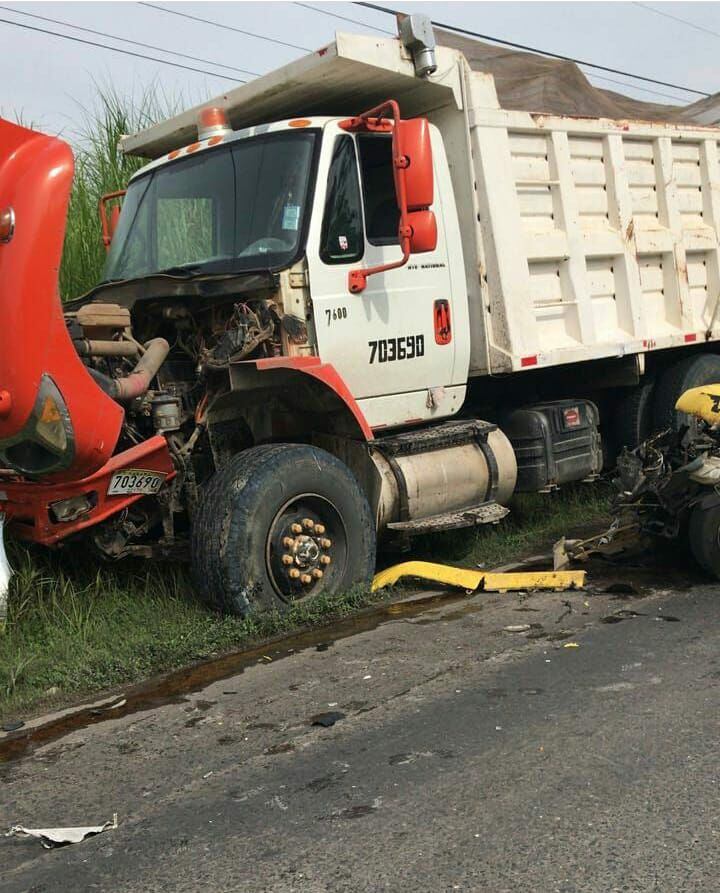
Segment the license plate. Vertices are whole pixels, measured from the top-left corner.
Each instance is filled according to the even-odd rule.
[[[166,477],[166,473],[136,469],[126,469],[113,474],[108,489],[108,495],[122,495],[135,494],[152,495],[159,491]]]

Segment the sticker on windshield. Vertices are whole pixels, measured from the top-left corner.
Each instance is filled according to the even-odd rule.
[[[345,235],[340,235],[338,238],[339,248],[343,251],[347,251],[349,246],[348,240]]]
[[[284,205],[282,224],[282,229],[285,230],[297,231],[299,226],[300,210],[300,205]]]

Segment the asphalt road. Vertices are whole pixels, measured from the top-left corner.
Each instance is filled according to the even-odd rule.
[[[503,891],[632,891],[718,891],[718,710],[720,694],[720,587],[706,584],[680,589],[682,574],[639,577],[644,589],[638,594],[587,593],[480,596],[441,604],[415,615],[402,612],[378,628],[255,666],[164,706],[80,729],[0,768],[0,827],[18,823],[34,826],[98,823],[119,813],[119,827],[75,846],[47,851],[36,841],[0,837],[0,891],[224,891],[283,893]],[[346,714],[331,728],[312,725],[312,716],[330,710]],[[528,632],[509,632],[506,625],[535,624]]]

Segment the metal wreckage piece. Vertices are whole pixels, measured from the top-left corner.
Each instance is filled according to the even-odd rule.
[[[555,547],[555,569],[566,567],[572,560],[581,560],[593,554],[616,555],[622,552],[637,552],[657,545],[658,540],[674,540],[688,533],[691,552],[708,571],[717,572],[706,551],[699,555],[693,540],[691,518],[704,516],[709,521],[709,511],[720,506],[720,384],[695,388],[683,393],[676,403],[676,410],[691,415],[691,422],[677,430],[667,429],[654,434],[633,450],[624,449],[617,460],[617,475],[613,482],[616,492],[611,509],[613,520],[607,532],[587,540],[560,540]]]
[[[5,515],[0,512],[0,631],[3,628],[7,614],[7,605],[9,590],[10,579],[13,573],[12,568],[7,557],[4,540]]]

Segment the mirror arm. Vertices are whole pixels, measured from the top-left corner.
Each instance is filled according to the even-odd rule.
[[[109,222],[108,224],[107,206],[110,201],[124,197],[127,191],[124,189],[104,194],[99,201],[98,208],[100,218],[102,233],[102,242],[105,248],[106,252],[109,251],[113,233],[111,232]]]
[[[412,230],[408,222],[407,194],[404,171],[409,165],[409,159],[401,153],[399,142],[400,109],[396,100],[387,100],[379,106],[340,123],[340,127],[351,132],[363,131],[386,132],[390,129],[389,122],[381,116],[389,110],[392,116],[392,156],[394,171],[394,179],[400,215],[398,232],[402,256],[398,261],[369,268],[360,268],[349,271],[348,278],[348,290],[354,294],[362,292],[367,287],[367,278],[372,275],[401,267],[409,262]]]

